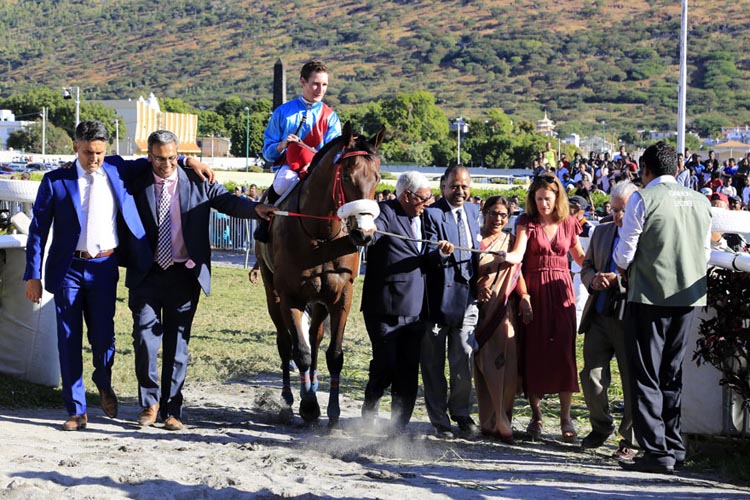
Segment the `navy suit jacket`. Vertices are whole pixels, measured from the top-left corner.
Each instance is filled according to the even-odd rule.
[[[382,316],[388,315],[392,316],[419,317],[423,309],[425,293],[424,253],[419,251],[415,242],[376,233],[376,242],[367,248],[367,263],[362,295],[361,310],[366,314]],[[389,200],[380,203],[380,215],[375,221],[377,229],[414,238],[409,218],[397,200]]]
[[[178,188],[181,214],[182,233],[189,257],[195,264],[192,270],[202,289],[208,295],[210,291],[210,278],[211,252],[209,234],[210,212],[212,208],[229,215],[240,218],[259,218],[254,208],[258,203],[229,193],[219,182],[211,184],[207,181],[201,181],[193,171],[178,168]],[[152,268],[158,235],[157,201],[155,196],[153,170],[149,168],[132,182],[132,190],[136,206],[144,227],[146,235],[145,240],[131,240],[129,243],[131,255],[135,256],[135,262],[127,268],[126,285],[131,288],[140,284]]]
[[[69,268],[81,233],[81,197],[78,185],[78,172],[76,168],[61,168],[45,174],[41,182],[33,208],[33,218],[30,226],[26,250],[26,268],[23,280],[41,279],[44,253],[52,223],[56,228],[51,242],[45,266],[45,289],[53,294],[58,291]],[[150,171],[148,161],[143,159],[129,162],[121,162],[115,165],[105,161],[101,167],[107,175],[118,211],[118,239],[136,240],[144,238],[145,234],[132,197],[125,184],[125,179],[144,171]],[[125,249],[118,247],[117,252],[122,263],[128,259]]]
[[[441,257],[439,250],[436,249],[428,253],[430,264],[427,268],[427,295],[429,315],[429,321],[442,325],[454,327],[462,326],[466,310],[469,304],[476,299],[476,279],[478,264],[478,254],[472,252],[471,257],[472,276],[468,282],[461,277],[457,266],[458,250],[446,258]],[[446,240],[458,246],[458,227],[450,206],[444,197],[425,209],[425,236],[432,241]],[[464,203],[463,207],[466,217],[469,231],[472,236],[469,246],[478,248],[478,237],[480,229],[478,223],[479,208],[473,203]]]

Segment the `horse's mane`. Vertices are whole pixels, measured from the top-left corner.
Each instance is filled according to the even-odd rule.
[[[340,136],[325,145],[315,154],[311,163],[311,167],[316,165],[329,151],[335,147],[341,147],[344,137]],[[375,148],[362,136],[356,136],[355,150],[366,151],[371,154],[376,154],[377,152]]]

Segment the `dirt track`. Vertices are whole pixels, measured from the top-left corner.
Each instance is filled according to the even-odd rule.
[[[390,437],[380,425],[375,431],[361,428],[358,402],[342,397],[342,430],[331,433],[324,427],[305,427],[297,416],[291,424],[280,423],[278,389],[273,382],[259,381],[218,385],[192,385],[186,388],[185,431],[173,433],[158,427],[141,429],[133,424],[140,410],[134,401],[123,401],[118,419],[107,419],[98,408],[92,408],[87,431],[65,433],[58,429],[64,417],[60,410],[0,410],[3,434],[0,473],[0,498],[150,498],[175,499],[224,498],[411,498],[415,499],[444,498],[638,498],[721,499],[750,498],[750,491],[686,472],[672,476],[625,473],[608,456],[615,447],[602,448],[598,455],[558,441],[560,432],[549,428],[550,438],[536,443],[525,440],[521,431],[514,446],[486,440],[440,440],[430,435],[427,421],[412,422],[408,436]],[[526,422],[516,422],[516,429],[523,429]]]

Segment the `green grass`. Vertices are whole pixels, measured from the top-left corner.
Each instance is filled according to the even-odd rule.
[[[209,297],[202,296],[193,325],[190,347],[190,360],[187,383],[200,382],[251,381],[262,375],[281,378],[279,359],[276,348],[274,327],[267,313],[262,285],[254,286],[247,281],[247,271],[235,268],[215,267],[213,271],[213,294]],[[750,440],[718,437],[690,439],[689,470],[715,473],[733,483],[750,484]],[[341,381],[341,391],[349,397],[359,400],[363,397],[371,351],[362,316],[359,312],[362,278],[358,278],[344,343],[345,361]],[[132,319],[127,304],[127,292],[121,281],[118,290],[118,301],[115,321],[117,350],[113,372],[113,385],[121,398],[135,399],[137,394],[131,334]],[[5,375],[0,375],[0,408],[62,408],[60,390],[20,381]],[[581,437],[590,430],[583,394],[574,394],[572,416]],[[90,347],[84,346],[84,370],[90,404],[98,404],[98,394],[91,380]],[[559,413],[559,405],[556,396],[550,396],[543,404],[545,423],[554,431]],[[617,363],[613,363],[612,385],[609,392],[611,402],[622,402],[622,394]],[[515,415],[523,419],[530,416],[529,404],[522,396],[516,399]],[[321,352],[319,369],[321,390],[328,389],[328,374],[325,364],[325,354]],[[578,368],[582,366],[582,335],[577,338]],[[415,415],[425,417],[420,395]],[[327,336],[323,343],[323,351],[328,344]],[[617,422],[622,415],[614,414]],[[384,406],[387,411],[387,399]]]

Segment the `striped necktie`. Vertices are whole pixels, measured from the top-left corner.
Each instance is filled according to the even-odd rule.
[[[161,181],[161,192],[158,207],[158,235],[156,257],[157,264],[163,269],[167,269],[172,263],[172,248],[171,233],[170,204],[171,196],[167,188],[166,181]]]
[[[466,235],[466,229],[463,217],[463,210],[459,208],[456,213],[458,232],[458,246],[464,248],[468,247]],[[462,277],[468,281],[471,276],[470,268],[469,267],[470,253],[465,250],[459,250],[459,269]]]

